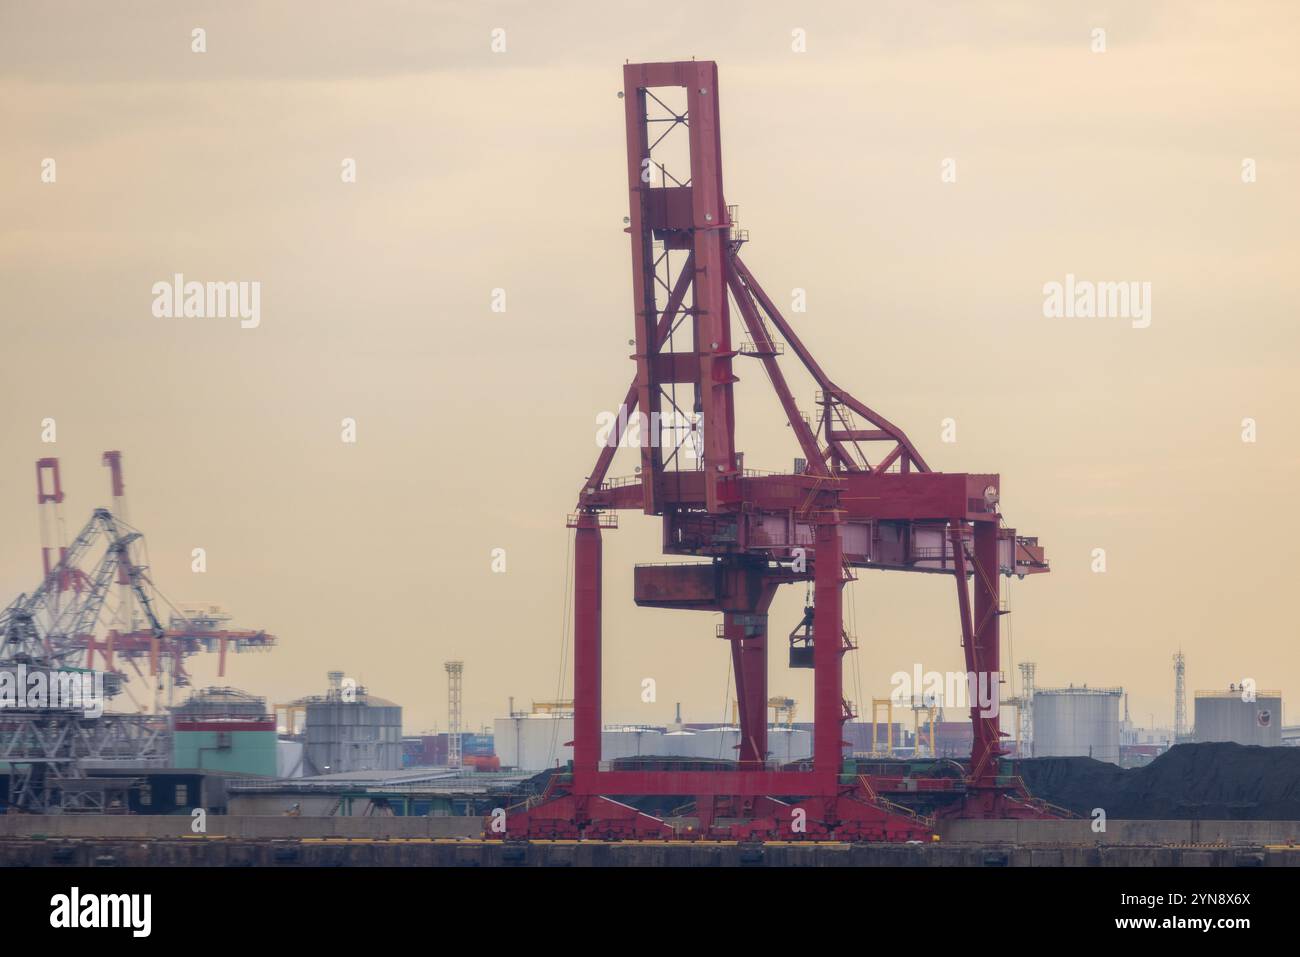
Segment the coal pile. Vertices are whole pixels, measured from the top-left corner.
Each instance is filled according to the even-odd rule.
[[[1086,816],[1095,808],[1103,808],[1112,819],[1227,820],[1300,820],[1300,748],[1244,746],[1233,743],[1178,744],[1143,768],[1125,769],[1089,758],[1027,758],[1014,763],[1032,795]]]
[[[613,760],[611,769],[622,771],[712,771],[737,770],[737,762],[731,760],[691,757],[649,756],[634,757],[630,756]],[[661,817],[672,816],[686,804],[694,801],[694,795],[651,795],[647,796],[617,796],[612,799],[629,805],[645,813]],[[518,784],[514,790],[519,799],[544,794],[552,776],[568,772],[567,767],[546,769]]]

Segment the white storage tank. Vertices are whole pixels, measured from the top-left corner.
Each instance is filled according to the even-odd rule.
[[[1248,692],[1240,687],[1221,692],[1197,691],[1194,700],[1194,739],[1198,742],[1234,742],[1245,745],[1282,746],[1282,706],[1281,693],[1277,691]]]
[[[739,754],[740,733],[738,729],[730,727],[700,729],[694,736],[694,750],[690,757],[731,760],[738,760]]]
[[[573,716],[565,714],[532,713],[494,719],[494,748],[503,768],[516,768],[522,771],[539,771],[567,764],[573,758],[572,747],[565,744],[574,740]]]
[[[1118,764],[1120,753],[1120,705],[1123,692],[1120,688],[1071,687],[1036,690],[1033,700],[1033,756],[1091,757],[1097,760]]]
[[[768,728],[768,744],[769,760],[783,764],[809,759],[812,755],[812,737],[809,731],[777,726]]]
[[[648,756],[657,756],[663,754],[662,745],[663,734],[657,729],[634,726],[608,727],[602,731],[602,761],[610,761],[622,758]]]
[[[684,729],[680,730],[669,731],[662,736],[662,754],[666,756],[679,757],[696,757],[695,742],[696,732]]]

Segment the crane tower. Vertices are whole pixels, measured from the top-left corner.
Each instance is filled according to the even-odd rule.
[[[1185,741],[1188,735],[1186,711],[1185,668],[1185,655],[1180,651],[1174,656],[1175,688],[1174,743]]]
[[[451,660],[444,663],[448,678],[448,741],[447,762],[449,768],[460,768],[462,764],[461,742],[462,716],[462,683],[464,662],[460,660]]]

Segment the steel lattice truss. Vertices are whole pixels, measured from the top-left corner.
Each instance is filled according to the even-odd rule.
[[[109,714],[92,719],[77,711],[57,710],[0,710],[0,762],[63,763],[73,761],[111,766],[114,762],[131,765],[163,765],[169,759],[170,749],[166,720],[157,716]]]
[[[143,536],[114,517],[106,508],[94,510],[93,514],[40,585],[28,595],[20,595],[0,616],[0,661],[41,661],[52,666],[76,666],[81,656],[93,656],[95,632],[108,607],[112,583],[119,581],[127,583],[150,624],[153,638],[162,639],[164,631],[156,616],[153,589],[144,566],[133,560],[132,547]],[[82,567],[99,545],[103,551],[88,571]]]
[[[0,759],[11,766],[10,803],[31,813],[54,813],[66,811],[101,812],[125,809],[125,791],[133,782],[129,777],[95,777],[93,772],[117,768],[166,767],[172,751],[166,720],[156,716],[105,714],[92,719],[75,710],[8,710],[0,711]]]
[[[227,644],[240,648],[270,648],[276,639],[263,631],[221,629],[218,622],[187,617],[160,593],[141,559],[143,535],[104,508],[97,509],[37,588],[15,599],[0,615],[0,666],[7,662],[41,662],[53,667],[96,667],[97,663],[110,675],[110,694],[125,676],[118,664],[124,660],[141,678],[147,673],[139,664],[146,660],[149,677],[162,674],[164,659],[169,663],[168,676],[177,686],[190,683],[183,659],[199,651],[220,650],[219,674],[223,676]],[[135,624],[127,629],[107,627],[124,619]],[[163,607],[171,610],[166,627],[160,619]],[[119,614],[125,604],[128,614]]]

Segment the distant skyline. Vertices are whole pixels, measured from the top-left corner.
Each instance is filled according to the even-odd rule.
[[[808,311],[787,316],[832,377],[903,428],[936,470],[1000,473],[1006,522],[1045,544],[1052,573],[1010,585],[1003,662],[1037,661],[1039,686],[1123,686],[1137,724],[1173,725],[1174,653],[1186,653],[1188,697],[1248,678],[1283,693],[1286,723],[1296,723],[1300,675],[1286,546],[1300,535],[1300,515],[1287,506],[1300,482],[1298,289],[1300,182],[1295,5],[1156,2],[1104,11],[1088,3],[746,4],[741,20],[701,4],[575,3],[569,16],[544,5],[201,3],[133,3],[131,17],[85,2],[9,3],[0,8],[0,283],[6,302],[0,378],[0,604],[39,582],[33,460],[61,458],[69,536],[109,497],[103,450],[122,450],[130,521],[146,534],[154,579],[174,603],[211,602],[280,638],[274,652],[230,657],[227,683],[278,703],[322,691],[335,668],[403,708],[407,732],[447,726],[445,659],[463,659],[465,726],[475,730],[515,706],[571,695],[571,655],[560,674],[569,512],[596,456],[597,415],[616,409],[633,372],[621,75],[624,60],[717,60],[726,194],[751,236],[744,257],[784,308],[803,289]],[[636,609],[631,600],[632,564],[661,560],[658,520],[626,512],[605,538],[605,721],[649,723],[727,720],[727,653],[705,615]],[[845,602],[862,648],[846,665],[845,689],[865,717],[896,671],[963,669],[952,583],[947,577],[863,572]],[[738,436],[748,466],[785,470],[798,452],[756,362],[738,363]],[[155,286],[179,274],[190,282],[258,284],[258,322],[155,309]],[[1052,314],[1048,284],[1138,283],[1146,319]],[[810,674],[785,669],[783,639],[799,619],[804,590],[787,587],[773,604],[770,690],[813,712]],[[192,659],[196,688],[217,683],[211,654]],[[783,362],[801,404],[812,405],[812,384]],[[206,549],[207,573],[190,571],[193,548]],[[621,451],[610,474],[630,474],[633,456]],[[640,701],[644,677],[656,678],[657,701]],[[57,443],[41,442],[43,419],[57,421]]]

